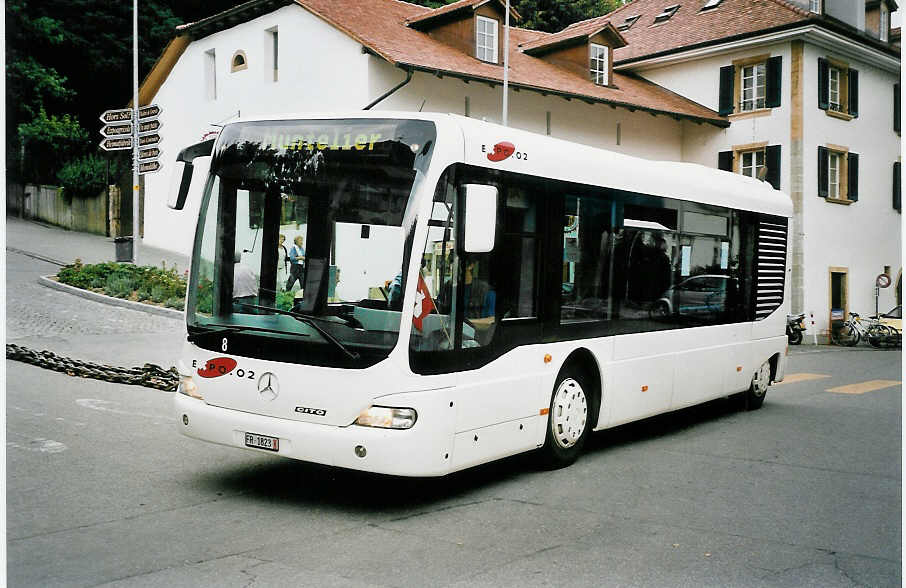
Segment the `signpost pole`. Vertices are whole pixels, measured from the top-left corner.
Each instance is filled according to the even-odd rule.
[[[139,127],[138,76],[138,0],[133,0],[133,82],[132,125],[133,159],[132,187],[133,191],[132,206],[132,263],[137,264],[139,241],[139,167],[138,158],[139,148],[138,131]]]
[[[507,0],[505,7],[504,45],[503,82],[502,122],[503,126],[508,126],[508,75],[509,33],[510,11],[510,2]]]

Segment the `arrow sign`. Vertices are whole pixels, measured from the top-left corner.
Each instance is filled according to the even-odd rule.
[[[158,117],[162,113],[162,109],[157,105],[150,105],[139,108],[139,117],[140,121],[141,121]]]
[[[139,154],[138,156],[139,160],[150,160],[154,159],[159,158],[162,153],[161,149],[157,147],[152,147],[148,148],[143,148],[139,149]]]
[[[139,165],[139,174],[151,173],[159,171],[162,167],[160,162],[157,160],[151,160],[153,161],[141,162]]]
[[[162,127],[162,122],[157,119],[153,119],[145,122],[139,122],[139,134],[153,133],[158,130]]]
[[[107,123],[128,122],[132,120],[132,109],[112,109],[106,111],[99,117],[102,122]]]
[[[161,141],[161,136],[158,134],[149,134],[145,135],[139,136],[139,147],[154,146]]]
[[[106,151],[110,151],[132,149],[132,137],[122,137],[120,138],[111,138],[103,139],[100,143],[101,148]]]
[[[100,131],[103,136],[108,137],[114,137],[132,134],[132,124],[112,124],[104,127]]]

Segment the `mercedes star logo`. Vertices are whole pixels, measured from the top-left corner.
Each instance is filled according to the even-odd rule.
[[[257,385],[259,395],[262,400],[272,401],[279,395],[279,386],[277,378],[272,372],[265,372],[259,379]]]

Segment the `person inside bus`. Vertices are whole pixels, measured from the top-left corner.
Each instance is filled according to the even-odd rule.
[[[251,309],[244,305],[252,305],[257,304],[258,288],[258,280],[252,269],[245,265],[241,261],[242,253],[236,253],[234,258],[232,304],[232,313],[253,313],[255,309]]]
[[[290,268],[289,275],[285,287],[285,291],[290,291],[296,282],[298,281],[300,288],[304,288],[305,250],[303,246],[304,242],[302,235],[297,235],[294,240],[294,245],[290,250],[289,254]]]

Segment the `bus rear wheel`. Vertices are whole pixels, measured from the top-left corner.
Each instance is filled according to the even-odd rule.
[[[583,447],[591,429],[590,408],[591,404],[590,389],[586,382],[583,374],[574,368],[565,367],[558,376],[552,395],[549,411],[545,443],[542,449],[543,463],[546,467],[553,468],[565,467],[575,462]]]
[[[770,360],[763,362],[753,376],[749,389],[745,394],[745,406],[746,410],[755,410],[761,407],[764,401],[770,383],[771,375],[771,369]]]

